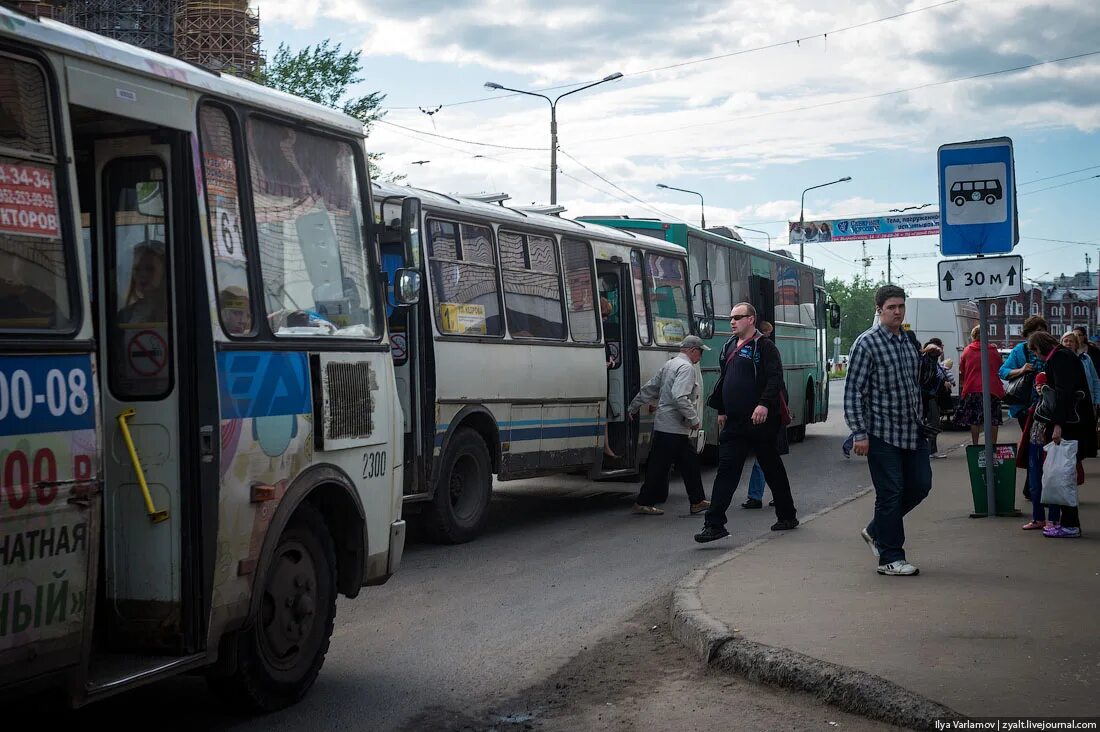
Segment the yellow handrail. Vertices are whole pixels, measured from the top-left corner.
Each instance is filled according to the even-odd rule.
[[[168,519],[169,513],[167,509],[159,511],[155,509],[149,488],[129,430],[127,419],[135,415],[136,411],[132,408],[128,408],[117,416],[117,421],[123,437],[139,483],[150,520],[154,523],[162,522]]]

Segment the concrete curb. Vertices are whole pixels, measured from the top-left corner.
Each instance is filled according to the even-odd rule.
[[[847,712],[900,726],[918,729],[932,729],[934,719],[963,718],[960,714],[939,703],[923,697],[877,675],[813,658],[791,650],[769,646],[745,639],[703,609],[699,589],[710,571],[782,535],[778,532],[760,538],[734,550],[686,576],[673,590],[670,608],[670,626],[672,635],[705,663],[744,676],[750,680],[808,693]],[[870,493],[874,488],[864,487],[856,493],[800,520],[803,525]]]

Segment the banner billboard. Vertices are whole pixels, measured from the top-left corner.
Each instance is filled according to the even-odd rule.
[[[908,215],[903,214],[890,216],[855,218],[815,221],[807,221],[800,225],[797,221],[789,222],[790,243],[796,244],[802,241],[809,243],[817,243],[833,241],[849,241],[917,236],[937,236],[940,231],[940,212],[927,212]]]

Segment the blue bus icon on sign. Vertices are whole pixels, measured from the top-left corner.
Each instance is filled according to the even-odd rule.
[[[1018,240],[1012,143],[1008,137],[940,146],[938,154],[939,192],[941,219],[941,253],[946,256],[986,255],[1011,252]]]

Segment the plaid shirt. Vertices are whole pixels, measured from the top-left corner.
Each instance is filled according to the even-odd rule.
[[[918,383],[919,355],[912,336],[904,330],[895,335],[880,324],[866,331],[858,337],[851,348],[845,389],[844,408],[846,423],[857,441],[866,439],[869,433],[894,446],[904,449],[916,449],[922,434],[922,406]]]

